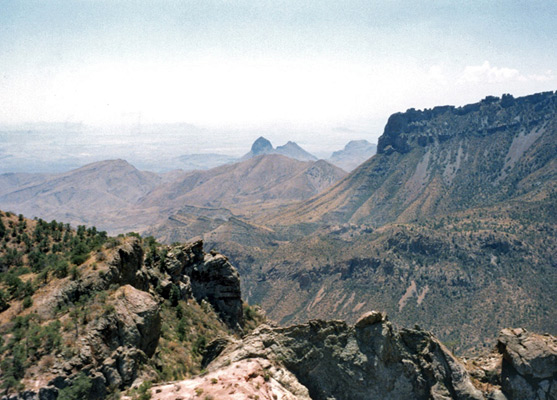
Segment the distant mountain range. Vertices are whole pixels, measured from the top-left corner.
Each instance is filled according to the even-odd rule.
[[[205,170],[217,167],[223,165],[231,163],[237,162],[237,158],[232,156],[225,155],[219,154],[210,154],[191,154],[183,155],[177,158],[175,166],[177,169],[181,169],[185,171],[196,170]]]
[[[175,162],[175,167],[184,171],[197,170],[205,170],[228,164],[246,160],[260,155],[269,154],[278,154],[301,161],[316,161],[317,157],[306,151],[295,142],[289,141],[285,144],[274,148],[271,142],[267,139],[263,137],[259,137],[253,144],[249,152],[240,158],[219,154],[188,154],[178,157]],[[331,157],[326,161],[348,172],[351,171],[376,153],[376,145],[372,144],[365,140],[352,140],[341,150],[333,152]]]
[[[0,174],[2,186],[0,193],[0,204],[6,209],[49,220],[54,219],[67,221],[75,225],[82,224],[95,225],[104,230],[115,232],[134,230],[141,231],[164,220],[170,215],[189,206],[230,209],[239,214],[260,214],[261,210],[307,199],[341,179],[347,173],[325,161],[304,162],[276,154],[258,156],[245,161],[202,171],[178,171],[162,174],[140,171],[124,160],[111,160],[94,163],[62,174]]]
[[[141,200],[139,204],[147,208],[151,207],[178,208],[184,205],[191,205],[203,207],[219,208],[223,207],[240,212],[252,206],[267,207],[272,204],[283,204],[298,200],[307,199],[333,184],[345,175],[344,171],[322,160],[313,162],[298,161],[281,155],[272,154],[251,157],[245,161],[219,167],[205,171],[192,171],[173,181],[160,185]]]
[[[288,142],[284,145],[274,148],[269,140],[263,137],[259,137],[253,144],[250,151],[241,158],[241,160],[246,160],[260,155],[269,154],[278,154],[298,160],[303,161],[315,161],[317,158],[303,149],[298,145],[291,141]]]
[[[447,106],[421,111],[411,110],[391,116],[379,141],[377,155],[365,163],[339,185],[321,196],[292,209],[292,217],[299,222],[317,221],[381,224],[394,221],[410,221],[480,206],[487,206],[517,198],[532,199],[555,188],[557,143],[556,96],[551,92],[516,99],[509,95],[502,98],[489,97],[478,103],[458,108]]]

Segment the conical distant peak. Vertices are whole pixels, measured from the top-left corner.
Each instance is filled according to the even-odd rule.
[[[251,152],[255,155],[265,154],[273,151],[273,147],[270,141],[267,139],[261,136],[254,142],[251,148]]]

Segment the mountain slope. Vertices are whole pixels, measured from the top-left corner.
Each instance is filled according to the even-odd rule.
[[[23,187],[32,185],[36,185],[42,183],[48,179],[50,175],[37,173],[36,174],[30,173],[5,173],[0,175],[0,196],[6,194]]]
[[[97,225],[104,225],[98,221],[103,218],[112,218],[114,212],[121,210],[128,210],[133,207],[135,203],[161,183],[163,179],[154,173],[140,171],[124,160],[109,160],[95,163],[61,174],[54,174],[41,181],[27,183],[13,191],[0,196],[0,205],[4,208],[15,212],[47,219],[55,219],[64,220],[78,224],[93,222]]]
[[[185,205],[204,207],[219,208],[223,207],[238,210],[242,212],[259,212],[258,208],[251,210],[254,205],[261,205],[268,206],[276,204],[283,204],[298,200],[307,199],[337,181],[345,175],[344,171],[323,161],[313,163],[299,161],[276,154],[258,156],[242,162],[216,168],[206,171],[195,171],[176,181],[162,185],[141,200],[140,205],[147,207],[154,206],[179,209]]]
[[[516,99],[509,95],[502,98],[489,97],[481,102],[458,108],[447,106],[421,111],[411,110],[391,116],[379,141],[377,155],[362,165],[335,187],[280,216],[280,220],[290,223],[315,222],[345,222],[383,224],[392,221],[408,221],[440,213],[444,214],[477,206],[488,205],[520,197],[536,196],[538,192],[554,187],[557,167],[557,96],[553,91]]]
[[[302,161],[316,161],[317,157],[314,156],[306,151],[294,142],[288,141],[285,145],[279,146],[275,149],[275,152],[282,155]]]

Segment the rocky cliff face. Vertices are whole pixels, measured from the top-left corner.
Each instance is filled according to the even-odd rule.
[[[417,330],[396,330],[381,313],[374,312],[363,315],[353,327],[341,321],[311,321],[306,324],[285,328],[261,327],[241,343],[229,346],[218,359],[209,365],[209,369],[218,368],[229,361],[235,362],[249,358],[260,358],[280,362],[297,377],[298,381],[307,388],[311,399],[411,399],[445,398],[462,399],[482,399],[481,392],[474,388],[465,370],[445,348],[428,333]]]
[[[231,341],[208,366],[208,374],[193,380],[155,388],[152,395],[155,400],[170,399],[172,395],[186,398],[200,392],[210,396],[240,399],[256,398],[265,399],[281,398],[354,400],[393,399],[466,399],[529,400],[554,398],[554,388],[557,381],[555,374],[555,338],[527,334],[521,330],[506,330],[500,335],[498,352],[490,356],[503,362],[496,362],[481,375],[481,368],[471,360],[464,362],[454,357],[447,348],[429,333],[420,329],[397,329],[379,312],[370,312],[362,316],[354,326],[338,321],[315,320],[305,324],[282,328],[262,326],[241,341]],[[514,372],[510,376],[508,371],[512,368]]]

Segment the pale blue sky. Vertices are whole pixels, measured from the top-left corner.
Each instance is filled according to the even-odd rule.
[[[257,132],[265,133],[277,144],[293,139],[316,151],[334,150],[350,139],[363,137],[375,142],[389,114],[412,107],[421,108],[444,104],[460,105],[507,92],[518,96],[557,88],[557,1],[457,1],[441,0],[419,1],[285,1],[161,1],[48,1],[0,0],[0,125],[45,122],[82,123],[86,125],[132,129],[143,124],[188,123],[211,132],[205,140],[218,140],[233,131],[246,147]]]

